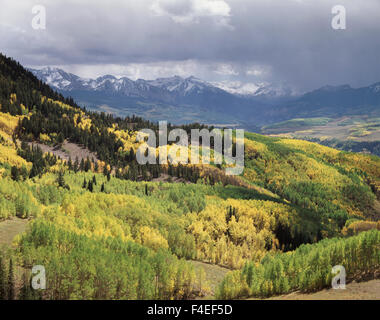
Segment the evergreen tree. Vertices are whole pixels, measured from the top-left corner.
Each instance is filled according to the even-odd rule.
[[[80,162],[80,166],[79,167],[80,171],[84,171],[85,165],[83,157]]]
[[[130,148],[129,159],[130,163],[131,162],[135,159],[135,154],[133,148]]]
[[[88,183],[88,190],[91,192],[93,192],[93,183],[94,182],[90,181]]]
[[[7,287],[7,296],[8,300],[14,300],[15,298],[15,284],[14,273],[13,262],[12,257],[9,262],[8,280]]]
[[[71,157],[69,157],[68,164],[68,169],[69,171],[73,170],[73,166],[72,162]]]
[[[63,171],[59,171],[57,179],[57,182],[60,188],[61,186],[62,188],[66,187],[65,181],[64,179],[64,175]]]
[[[22,282],[22,286],[20,290],[19,297],[18,295],[19,300],[33,300],[34,298],[34,294],[33,289],[32,289],[30,284],[30,280],[27,275],[26,272],[24,272]]]
[[[91,162],[89,158],[87,156],[87,158],[84,164],[84,171],[87,172],[91,169]]]
[[[19,170],[16,166],[12,166],[11,171],[11,176],[12,180],[17,181],[19,180]]]
[[[23,165],[20,171],[20,175],[22,176],[23,180],[26,180],[28,178],[29,174],[29,173],[26,167],[24,166]]]
[[[6,275],[5,272],[5,268],[3,259],[0,255],[0,300],[6,300],[7,296]]]
[[[62,132],[60,132],[57,137],[57,140],[56,140],[58,144],[63,144],[64,140],[64,136],[63,136]]]
[[[32,178],[38,176],[42,171],[42,169],[37,166],[39,165],[37,165],[34,163],[33,162],[32,168],[30,172],[29,177]]]
[[[76,157],[73,168],[75,173],[77,173],[79,169],[79,162],[78,157]]]
[[[145,166],[139,166],[140,172],[141,170],[142,179],[143,181],[147,181],[148,176],[147,175],[147,171]]]

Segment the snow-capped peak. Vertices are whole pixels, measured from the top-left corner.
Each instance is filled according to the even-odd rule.
[[[197,92],[201,91],[205,89],[217,89],[209,83],[193,76],[185,78],[176,75],[176,76],[165,78],[159,78],[155,80],[146,81],[151,85],[168,91],[174,93],[179,93],[185,95],[189,94],[191,92],[197,91]]]
[[[73,74],[67,73],[61,69],[54,67],[52,67],[48,66],[50,67],[45,67],[41,69],[29,69],[33,74],[46,83],[51,86],[60,89],[67,89],[70,87],[71,83],[76,81],[80,78],[79,77]]]
[[[212,84],[217,87],[232,94],[236,95],[256,97],[263,96],[275,98],[273,97],[295,96],[299,93],[294,89],[284,84],[277,84],[277,85],[266,82],[250,83],[245,83],[238,81],[222,81],[220,82],[213,82]]]

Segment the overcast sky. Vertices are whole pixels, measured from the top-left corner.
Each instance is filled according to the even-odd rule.
[[[235,80],[246,82],[266,81],[285,82],[302,90],[308,90],[328,84],[350,84],[355,87],[368,85],[380,81],[380,0],[112,0],[106,1],[84,0],[56,0],[52,1],[36,0],[0,0],[0,51],[28,66],[59,66],[66,70],[85,77],[93,77],[106,74],[148,79],[176,75],[187,76],[194,75],[208,81]],[[347,30],[335,30],[331,27],[332,9],[336,5],[344,5],[347,12]],[[44,5],[46,9],[46,30],[36,30],[32,28],[32,7],[38,4]]]

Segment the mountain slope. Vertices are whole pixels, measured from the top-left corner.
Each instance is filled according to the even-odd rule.
[[[364,230],[378,228],[375,197],[379,197],[380,158],[346,153],[304,141],[266,137],[258,134],[245,133],[245,171],[241,177],[226,177],[223,172],[224,166],[160,165],[139,165],[136,160],[136,130],[147,128],[157,131],[157,124],[135,117],[123,119],[82,109],[69,99],[65,99],[38,80],[14,61],[0,55],[0,220],[16,217],[32,220],[27,231],[16,239],[14,248],[1,255],[8,266],[10,259],[27,273],[23,281],[18,276],[15,283],[21,283],[20,299],[187,299],[205,295],[204,276],[189,260],[196,260],[236,269],[247,264],[241,278],[239,270],[232,273],[239,278],[223,281],[228,296],[240,292],[265,296],[298,288],[308,289],[322,286],[319,279],[327,279],[323,272],[330,271],[331,256],[341,259],[342,247],[352,253],[343,258],[351,268],[347,273],[365,272],[377,265],[378,232],[373,231],[362,236],[329,240],[309,246],[301,246],[297,252],[283,253],[304,244],[333,236],[344,237]],[[96,153],[97,159],[63,160],[36,147],[30,147],[29,142],[49,145],[58,150],[66,141]],[[28,291],[30,271],[35,264],[43,265],[50,276],[48,288],[39,296]],[[319,269],[311,279],[307,272],[312,266]],[[171,177],[166,182],[155,180],[163,174]],[[229,291],[229,285],[245,285]],[[307,259],[299,259],[303,252],[307,254]],[[182,126],[188,133],[192,126]],[[302,278],[293,275],[296,270]],[[323,259],[317,259],[319,252]]]
[[[335,86],[326,86],[314,91],[307,93],[297,100],[278,109],[281,112],[286,112],[292,114],[297,114],[297,117],[338,117],[350,115],[357,115],[380,116],[380,83],[376,83],[370,86],[359,88],[353,88],[349,85]]]
[[[272,138],[246,133],[246,166],[244,177],[248,182],[263,186],[282,198],[308,210],[311,210],[318,214],[322,214],[326,211],[340,212],[336,218],[339,226],[348,216],[369,217],[372,213],[371,209],[374,195],[371,195],[371,187],[377,194],[379,186],[378,159],[360,155],[348,156],[335,150],[296,140]],[[1,78],[7,91],[3,91],[2,101],[7,101],[11,96],[10,110],[1,109],[5,112],[15,111],[18,116],[29,113],[34,105],[33,114],[23,118],[19,125],[17,134],[21,139],[38,140],[43,143],[60,144],[66,139],[73,143],[81,144],[97,155],[98,159],[122,170],[126,177],[131,162],[135,161],[131,150],[137,147],[132,140],[134,135],[129,129],[130,121],[134,123],[135,130],[146,127],[157,130],[157,125],[137,118],[120,119],[83,111],[70,101],[60,96],[40,82],[12,60],[3,58]],[[178,92],[182,95],[187,90],[189,96],[203,90],[208,85],[197,79],[172,79],[160,79],[148,85]],[[39,86],[52,98],[47,99],[39,93],[31,94],[30,88]],[[351,172],[355,166],[363,171],[352,177]],[[12,77],[21,81],[18,85],[10,86],[5,83],[12,83]],[[26,86],[21,86],[27,77],[30,83]],[[17,77],[12,76],[14,69],[19,70]],[[106,76],[98,81],[116,78]],[[339,204],[331,203],[332,199],[338,199]],[[326,181],[326,175],[332,179]],[[209,90],[215,90],[212,86]]]

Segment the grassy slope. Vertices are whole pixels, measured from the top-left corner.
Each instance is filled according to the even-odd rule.
[[[229,269],[212,264],[202,262],[198,261],[192,261],[192,263],[195,267],[196,268],[200,268],[204,270],[207,290],[205,297],[202,298],[205,299],[209,299],[213,297],[214,297],[217,288],[224,277],[230,269]]]
[[[13,219],[0,222],[0,245],[10,245],[16,235],[20,234],[25,231],[27,226],[28,220],[16,218],[13,218]]]
[[[298,292],[296,292],[286,295],[277,296],[269,299],[272,300],[380,300],[380,280],[371,280],[366,282],[353,282],[346,285],[346,289],[337,290],[331,289],[325,289],[315,293],[306,294]]]
[[[266,134],[270,134],[281,133],[296,131],[302,130],[306,128],[317,126],[323,126],[329,123],[333,119],[327,118],[301,118],[297,119],[293,119],[273,124],[262,127],[262,132]]]

